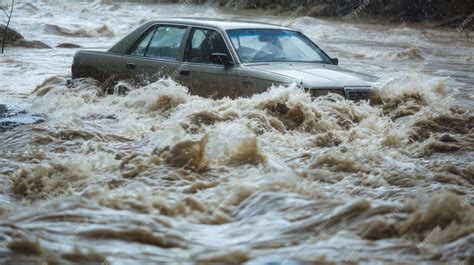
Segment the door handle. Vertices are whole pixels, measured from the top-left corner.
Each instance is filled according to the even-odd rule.
[[[189,76],[190,74],[190,70],[189,70],[184,69],[179,71],[180,75],[185,76]]]
[[[126,63],[126,68],[132,70],[136,69],[136,65],[133,63]]]

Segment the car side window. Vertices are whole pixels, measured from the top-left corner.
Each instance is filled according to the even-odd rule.
[[[156,27],[151,27],[143,34],[142,34],[138,40],[132,47],[127,54],[131,55],[140,56],[144,56],[149,43],[153,35],[155,28]]]
[[[146,57],[156,58],[170,60],[177,60],[178,55],[180,46],[184,36],[186,32],[186,27],[176,26],[159,26],[156,30],[150,43],[145,53]]]
[[[191,46],[193,49],[197,49],[202,43],[206,37],[205,33],[201,30],[198,30],[193,32],[193,36],[191,42]]]
[[[230,54],[228,49],[222,36],[218,31],[209,29],[193,28],[190,36],[190,39],[187,44],[185,54],[185,61],[197,63],[217,64],[211,60],[211,53],[221,53],[226,54],[230,59]]]

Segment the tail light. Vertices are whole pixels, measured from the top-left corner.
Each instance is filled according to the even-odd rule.
[[[71,65],[71,70],[72,78],[75,78],[76,74],[76,67],[74,63]]]

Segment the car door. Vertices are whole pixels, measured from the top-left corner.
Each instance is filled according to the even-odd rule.
[[[226,66],[212,60],[211,54],[216,53],[226,54],[229,59],[232,59],[231,55],[222,35],[219,31],[213,29],[193,27],[190,32],[184,52],[184,62],[180,69],[178,77],[179,82],[188,87],[191,94],[212,98],[235,97],[235,79],[236,67],[232,66]]]
[[[130,79],[139,84],[154,82],[160,78],[173,75],[175,73],[182,62],[179,58],[181,58],[182,51],[184,47],[185,34],[187,30],[187,26],[169,25],[155,25],[146,30],[122,58],[122,62],[127,79]]]

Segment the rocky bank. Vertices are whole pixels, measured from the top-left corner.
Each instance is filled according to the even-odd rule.
[[[40,41],[35,40],[29,41],[31,40],[26,40],[20,33],[13,29],[9,27],[7,28],[5,33],[5,25],[0,25],[0,46],[2,42],[3,44],[3,40],[5,37],[5,46],[15,47],[32,48],[51,48],[50,46]]]

